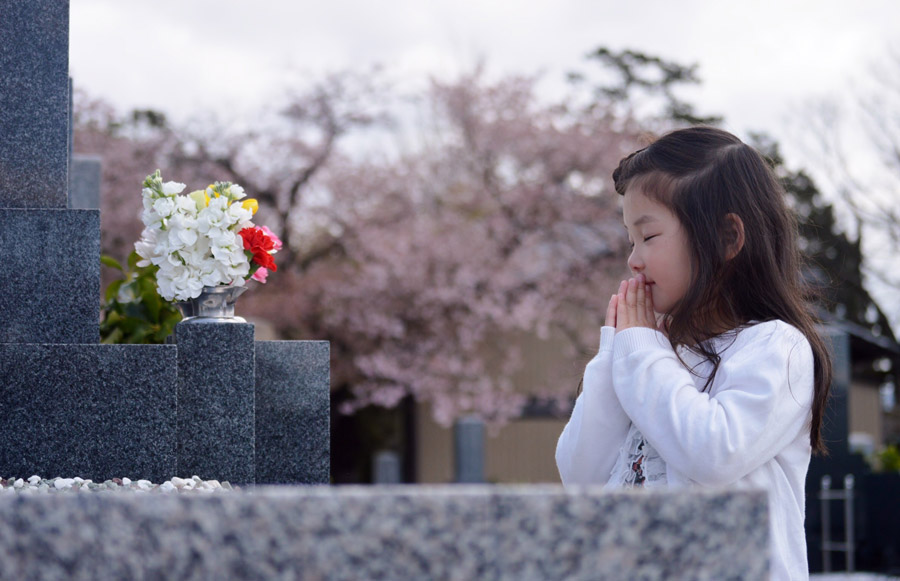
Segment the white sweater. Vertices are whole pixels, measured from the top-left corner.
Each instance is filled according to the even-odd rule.
[[[631,328],[618,333],[611,327],[602,328],[599,352],[585,368],[583,390],[557,445],[556,461],[564,485],[601,484],[616,488],[642,479],[646,487],[662,484],[671,487],[701,486],[737,489],[761,489],[768,490],[772,580],[808,580],[808,569],[804,528],[805,510],[804,486],[811,453],[809,431],[813,393],[813,355],[807,339],[796,328],[780,321],[755,324],[711,340],[722,359],[714,380],[707,392],[701,392],[712,365],[686,350],[680,351],[685,362],[700,376],[694,375],[680,361],[663,334],[648,328]],[[637,457],[642,468],[637,473],[631,468]]]

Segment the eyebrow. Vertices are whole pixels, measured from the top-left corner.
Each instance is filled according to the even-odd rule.
[[[633,225],[636,227],[651,222],[656,221],[656,218],[650,215],[645,214],[636,220]],[[625,225],[626,230],[629,228]]]

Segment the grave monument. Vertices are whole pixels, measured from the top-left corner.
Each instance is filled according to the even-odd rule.
[[[0,238],[4,267],[0,272],[0,365],[0,475],[78,476],[98,480],[124,476],[159,481],[181,474],[240,483],[326,483],[329,478],[329,353],[327,341],[254,342],[252,324],[179,324],[177,345],[100,345],[99,340],[100,252],[99,159],[76,156],[69,166],[68,0],[3,0],[0,10],[0,194]]]

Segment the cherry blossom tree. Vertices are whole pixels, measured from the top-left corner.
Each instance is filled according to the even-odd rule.
[[[607,297],[624,270],[624,233],[609,179],[611,168],[639,142],[640,123],[602,108],[573,107],[570,102],[542,103],[536,97],[537,78],[512,77],[490,82],[480,68],[453,82],[433,81],[410,118],[427,120],[405,137],[422,145],[388,155],[357,155],[352,140],[372,127],[397,135],[386,105],[391,96],[373,75],[336,75],[292,97],[272,117],[279,121],[236,132],[217,127],[172,129],[157,116],[126,125],[95,104],[83,107],[76,134],[76,149],[104,155],[104,249],[128,251],[139,233],[140,184],[146,174],[161,166],[166,176],[199,188],[213,180],[234,180],[261,203],[259,223],[269,225],[287,243],[276,259],[280,268],[263,289],[242,296],[241,313],[271,319],[286,338],[327,339],[332,345],[332,384],[354,395],[343,407],[347,413],[369,404],[392,407],[409,395],[431,406],[435,419],[448,426],[460,414],[475,413],[498,425],[518,415],[529,396],[567,402],[576,385],[565,381],[523,389],[511,380],[524,361],[514,338],[525,335],[562,340],[571,359],[594,348]]]

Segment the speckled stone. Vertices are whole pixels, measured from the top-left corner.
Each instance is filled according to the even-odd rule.
[[[178,431],[177,474],[197,475],[204,479],[215,479],[236,484],[254,483],[255,474],[255,367],[254,326],[246,323],[200,323],[183,321],[176,325],[175,334],[178,353],[178,398],[177,421]]]
[[[328,341],[256,341],[256,484],[328,484],[330,477],[330,350]]]
[[[69,0],[4,0],[0,9],[0,134],[0,208],[66,208],[68,140],[68,40]]]
[[[14,209],[0,211],[0,246],[3,250],[3,267],[0,272],[0,343],[100,343],[100,210],[26,210]]]
[[[175,391],[176,349],[170,346],[146,345],[62,345],[0,344],[0,377],[4,377],[0,397],[0,475],[26,477],[34,474],[86,478],[98,481],[125,476],[161,482],[175,474]]]
[[[0,578],[59,579],[138,578],[208,579],[425,580],[688,580],[692,581],[763,580],[768,578],[767,503],[763,492],[697,492],[605,493],[599,490],[567,492],[560,487],[491,487],[487,486],[338,488],[324,487],[287,487],[211,496],[134,494],[0,495]]]
[[[80,344],[99,343],[100,249],[100,210],[11,209],[0,212],[0,245],[2,249],[3,267],[0,272],[0,343],[59,343]]]
[[[69,167],[68,186],[68,207],[75,209],[100,209],[100,201],[102,162],[100,157],[94,156],[74,154]]]

